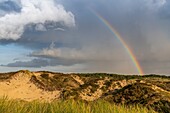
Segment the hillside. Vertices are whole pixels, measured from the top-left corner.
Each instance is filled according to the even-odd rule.
[[[139,75],[127,75],[107,74],[103,73],[83,74],[74,74],[76,73],[69,74],[57,73],[45,71],[33,72],[26,70],[21,71],[8,73],[0,73],[0,97],[6,96],[10,99],[17,99],[26,101],[41,100],[48,101],[50,102],[54,100],[64,100],[71,99],[87,101],[105,100],[111,103],[129,105],[141,105],[146,107],[151,108],[158,112],[166,113],[170,113],[170,77],[167,76],[153,75],[137,76]]]

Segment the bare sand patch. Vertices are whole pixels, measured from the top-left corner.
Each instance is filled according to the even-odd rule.
[[[16,75],[12,77],[12,79],[5,81],[0,82],[0,97],[6,96],[10,99],[18,99],[28,101],[38,100],[51,101],[56,99],[59,98],[60,92],[61,91],[45,91],[36,87],[33,83],[30,82],[30,76],[21,72],[20,72],[16,74],[14,74]]]

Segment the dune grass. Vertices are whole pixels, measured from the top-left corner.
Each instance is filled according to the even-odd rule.
[[[61,101],[47,102],[42,102],[38,101],[28,102],[16,100],[10,100],[6,98],[2,98],[4,99],[0,99],[0,113],[155,113],[154,111],[146,109],[146,108],[138,106],[133,106],[127,107],[122,105],[120,106],[101,100],[93,102],[88,102],[69,100],[65,101]]]

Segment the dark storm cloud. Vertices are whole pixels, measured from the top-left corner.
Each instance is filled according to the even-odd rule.
[[[37,67],[37,68],[49,65],[47,60],[39,59],[34,59],[30,61],[24,61],[26,62],[22,61],[17,61],[13,63],[10,63],[6,65],[2,65],[2,66],[13,67]]]
[[[13,63],[10,63],[6,65],[2,65],[0,66],[15,67],[28,67],[33,68],[31,67],[35,68],[39,68],[49,66],[61,66],[59,65],[65,66],[69,66],[77,64],[79,64],[83,61],[75,60],[59,59],[61,58],[55,59],[47,59],[38,58],[28,61],[17,61]]]

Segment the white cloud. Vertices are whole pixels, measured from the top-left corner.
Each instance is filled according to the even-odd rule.
[[[47,31],[46,27],[42,24],[38,24],[35,26],[35,30],[38,31]]]
[[[18,0],[14,0],[16,1],[14,2],[20,3],[21,7],[21,12],[17,13],[15,12],[9,13],[1,17],[0,18],[0,39],[11,39],[16,40],[20,38],[24,32],[26,25],[33,24],[40,24],[42,25],[46,23],[44,22],[50,21],[55,22],[59,22],[64,25],[70,27],[75,25],[74,15],[70,12],[67,12],[62,5],[58,4],[55,3],[54,0],[21,0],[18,2]]]
[[[46,48],[40,51],[36,51],[31,54],[31,56],[40,57],[42,56],[43,57],[59,58],[68,59],[78,59],[76,60],[80,59],[82,60],[83,59],[88,59],[85,57],[88,57],[84,55],[82,51],[79,51],[75,49],[65,48]]]
[[[61,28],[57,28],[53,30],[60,31],[65,31],[65,29]]]
[[[156,10],[166,4],[168,2],[165,0],[145,0],[147,4],[148,7],[153,10]]]
[[[46,57],[55,58],[70,59],[77,59],[75,60],[82,59],[80,60],[85,59],[86,59],[87,55],[87,54],[85,55],[86,52],[83,50],[79,50],[72,48],[55,48],[55,44],[53,41],[50,46],[48,47],[50,48],[45,48],[39,51],[35,51],[31,53],[31,56],[40,57]]]

